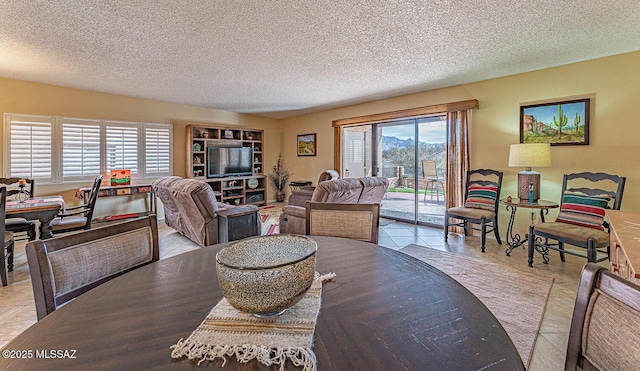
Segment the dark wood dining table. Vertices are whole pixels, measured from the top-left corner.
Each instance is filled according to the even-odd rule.
[[[6,206],[6,218],[23,218],[29,220],[40,220],[40,239],[44,239],[53,237],[51,222],[64,208],[64,199],[60,196],[47,196],[45,197],[34,197],[24,202],[12,201],[7,201]]]
[[[432,266],[405,254],[369,243],[334,237],[312,237],[318,242],[317,271],[321,273],[336,272],[336,277],[323,285],[322,302],[314,337],[314,349],[319,370],[525,370],[522,361],[508,335],[493,315],[471,292],[447,275]],[[190,335],[222,297],[215,273],[215,255],[226,243],[196,250],[162,260],[127,273],[88,292],[50,314],[15,338],[3,348],[3,356],[12,354],[6,351],[32,351],[32,358],[0,358],[0,369],[24,370],[65,369],[112,369],[123,370],[166,369],[277,370],[278,366],[266,367],[253,360],[243,365],[230,357],[223,368],[221,359],[199,365],[193,360],[171,358],[170,346]],[[62,358],[38,358],[36,351],[43,350]],[[298,369],[289,362],[286,369]]]

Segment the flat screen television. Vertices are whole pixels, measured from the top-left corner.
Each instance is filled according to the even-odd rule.
[[[232,146],[207,146],[208,173],[207,174],[208,178],[249,175],[253,174],[253,151],[251,147]]]

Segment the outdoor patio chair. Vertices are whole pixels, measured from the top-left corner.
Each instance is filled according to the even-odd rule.
[[[424,201],[426,201],[427,191],[430,191],[431,198],[432,200],[435,191],[437,203],[439,203],[440,194],[439,190],[441,189],[443,194],[445,193],[444,178],[438,176],[438,170],[437,172],[436,162],[432,160],[422,160],[422,165],[423,177],[426,181],[425,188]]]

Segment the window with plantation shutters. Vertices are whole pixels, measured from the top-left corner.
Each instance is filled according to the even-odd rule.
[[[83,179],[88,176],[95,177],[101,173],[100,168],[100,122],[91,122],[75,120],[67,122],[63,120],[62,129],[62,147],[63,159],[62,164],[64,180]]]
[[[171,149],[171,133],[168,127],[149,124],[145,124],[145,172],[147,176],[155,175],[160,176],[167,175],[171,175],[170,157]]]
[[[4,118],[5,126],[4,145],[4,176],[38,179],[40,183],[59,183],[90,180],[101,174],[107,174],[111,170],[130,169],[133,178],[151,178],[172,174],[172,126],[165,124],[118,122],[99,120],[20,115],[5,113]]]
[[[130,169],[132,175],[138,173],[138,127],[130,125],[124,124],[107,123],[106,132],[106,171],[125,169]]]
[[[41,117],[35,117],[12,115],[9,121],[5,120],[5,127],[8,127],[9,132],[5,137],[5,148],[10,150],[5,152],[5,161],[9,163],[5,165],[9,177],[30,178],[38,178],[49,182],[52,178],[52,122],[51,118]]]

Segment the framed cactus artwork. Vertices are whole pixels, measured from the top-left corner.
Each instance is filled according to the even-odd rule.
[[[520,106],[520,143],[549,143],[552,145],[589,145],[589,133],[590,99],[578,99],[558,102]]]

